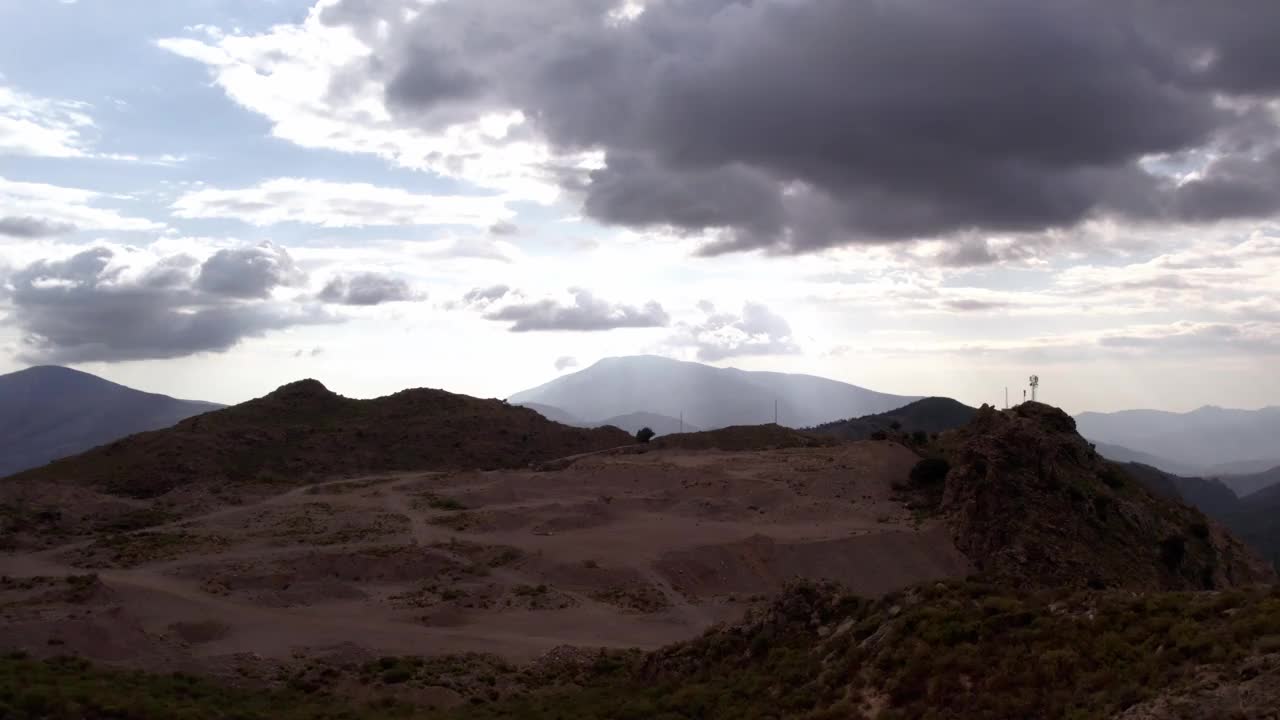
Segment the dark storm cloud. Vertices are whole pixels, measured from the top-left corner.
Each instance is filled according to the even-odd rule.
[[[28,216],[6,216],[0,218],[0,236],[6,236],[27,239],[50,237],[73,232],[76,228],[71,223],[57,222],[46,219]]]
[[[192,282],[194,260],[185,256],[167,259],[137,278],[129,278],[122,267],[112,266],[119,253],[107,247],[95,247],[64,260],[39,260],[9,276],[8,302],[11,308],[7,320],[22,331],[21,359],[35,363],[105,362],[178,357],[204,352],[223,352],[242,340],[294,325],[330,321],[325,315],[303,308],[291,308],[268,302],[243,302],[205,291]]]
[[[341,276],[331,279],[319,293],[319,299],[325,302],[357,306],[371,306],[385,303],[418,300],[421,296],[413,291],[405,280],[385,274],[367,272],[348,276]]]
[[[213,294],[236,298],[265,298],[278,286],[294,284],[302,278],[302,274],[284,249],[269,243],[264,243],[260,246],[220,250],[203,263],[197,283],[200,289]]]
[[[520,108],[540,133],[561,150],[603,149],[606,166],[593,171],[563,170],[564,186],[580,195],[587,215],[607,223],[717,232],[707,253],[760,248],[791,253],[835,245],[983,232],[1034,233],[1100,216],[1175,223],[1264,216],[1280,211],[1276,118],[1260,106],[1280,94],[1280,3],[1270,0],[1080,0],[1046,3],[1000,0],[652,0],[634,21],[610,19],[617,0],[448,0],[423,6],[410,20],[403,1],[343,0],[325,11],[326,22],[348,24],[374,44],[375,54],[347,72],[384,83],[388,104],[404,121],[433,129],[493,109]],[[1181,184],[1151,169],[1151,156],[1214,157],[1195,182]]]
[[[513,332],[548,331],[603,331],[622,328],[648,328],[666,326],[671,320],[659,303],[651,301],[641,307],[607,302],[582,289],[573,289],[574,301],[570,306],[555,300],[545,300],[507,305],[484,315],[486,319],[512,323],[509,329]]]

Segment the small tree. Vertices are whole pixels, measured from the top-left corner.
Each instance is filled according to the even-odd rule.
[[[636,434],[636,440],[641,443],[649,443],[650,441],[656,434],[650,427],[642,427]]]

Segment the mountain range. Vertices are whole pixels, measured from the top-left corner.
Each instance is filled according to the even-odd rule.
[[[0,477],[50,462],[135,433],[168,427],[181,420],[224,407],[214,403],[184,400],[135,390],[86,373],[62,367],[39,366],[0,376]]]
[[[1244,410],[1206,406],[1185,414],[1152,410],[1129,410],[1111,413],[1081,413],[1076,419],[1080,433],[1093,442],[1122,447],[1146,455],[1149,462],[1167,471],[1211,475],[1256,473],[1280,465],[1280,451],[1275,444],[1280,435],[1280,407],[1269,407],[1256,410]]]
[[[775,422],[789,427],[806,427],[845,418],[889,411],[907,404],[919,398],[877,392],[850,384],[814,376],[722,368],[652,356],[606,358],[585,369],[561,377],[543,385],[513,394],[508,399],[512,404],[549,406],[580,419],[615,418],[639,412],[674,418],[682,416],[688,425],[709,429],[738,425],[755,425]]]

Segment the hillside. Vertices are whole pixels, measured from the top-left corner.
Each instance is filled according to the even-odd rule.
[[[11,702],[13,720],[78,720],[85,717],[126,717],[138,720],[233,717],[249,720],[387,720],[412,716],[426,720],[606,720],[656,718],[671,720],[798,720],[876,718],[988,719],[993,720],[1116,718],[1124,720],[1189,720],[1193,718],[1272,718],[1280,698],[1280,589],[1255,588],[1230,594],[1057,591],[1033,592],[962,582],[941,582],[910,588],[875,601],[851,595],[828,583],[797,583],[738,622],[715,627],[698,638],[647,653],[559,650],[528,666],[515,667],[485,656],[391,657],[359,664],[327,662],[299,670],[285,686],[267,690],[244,682],[231,686],[175,673],[149,674],[102,669],[74,659],[57,658],[42,662],[19,655],[0,658],[0,696]],[[444,710],[413,709],[391,698],[423,702],[441,687],[468,701]]]
[[[45,464],[55,459],[75,454],[135,433],[168,427],[183,419],[223,407],[213,403],[182,400],[132,389],[89,374],[63,367],[40,366],[0,376],[0,477]]]
[[[952,520],[957,543],[987,578],[1017,586],[1092,587],[1124,587],[1146,590],[1196,590],[1238,586],[1275,579],[1274,572],[1249,549],[1195,509],[1153,493],[1123,469],[1099,456],[1077,432],[1074,420],[1060,410],[1039,403],[1025,403],[1007,411],[982,407],[969,425],[943,437],[949,468],[939,510]]]
[[[1183,502],[1199,509],[1211,517],[1221,519],[1238,508],[1239,500],[1234,492],[1219,480],[1175,475],[1150,466],[1137,463],[1129,463],[1124,465],[1127,472],[1144,483],[1150,489],[1165,497]]]
[[[305,464],[285,464],[275,492],[140,529],[110,529],[0,558],[0,716],[17,718],[194,717],[470,720],[594,718],[748,719],[1119,717],[1141,720],[1205,717],[1265,717],[1280,697],[1280,599],[1271,568],[1201,512],[1152,492],[1126,468],[1100,458],[1060,410],[1031,402],[1003,412],[985,406],[964,426],[912,447],[896,441],[844,442],[774,425],[721,428],[583,456],[561,468],[382,475],[329,481]],[[347,400],[305,380],[245,404],[148,435],[171,438],[178,429],[204,443],[181,447],[215,468],[230,456],[274,474],[263,453],[329,468],[381,462],[383,469],[427,445],[437,468],[478,461],[470,446],[514,465],[527,449],[565,451],[553,434],[617,441],[621,430],[585,431],[552,424],[529,409],[419,389],[372,401]],[[174,457],[157,455],[114,477],[144,476],[164,470]],[[89,660],[147,670],[129,673],[89,665]],[[176,449],[153,443],[125,455]],[[134,504],[154,514],[164,497]],[[320,483],[297,485],[308,472]]]
[[[1076,417],[1081,434],[1095,442],[1121,446],[1180,464],[1179,473],[1191,470],[1196,474],[1217,465],[1262,462],[1268,467],[1280,465],[1280,458],[1274,444],[1280,433],[1280,407],[1269,407],[1256,410],[1240,410],[1207,406],[1187,413],[1175,413],[1151,410],[1133,410],[1111,413],[1083,413]]]
[[[1273,486],[1258,492],[1239,498],[1221,480],[1178,476],[1167,473],[1153,467],[1132,463],[1123,466],[1128,473],[1145,484],[1152,491],[1167,498],[1180,501],[1197,508],[1224,525],[1280,570],[1280,486]]]
[[[1280,570],[1280,485],[1273,485],[1265,489],[1242,498],[1236,509],[1223,518],[1236,534],[1256,548]]]
[[[888,411],[910,402],[916,398],[879,393],[860,387],[815,376],[751,371],[715,367],[654,356],[606,358],[585,369],[558,378],[542,386],[516,393],[508,399],[515,404],[537,403],[557,407],[577,418],[599,419],[639,412],[653,413],[678,419],[682,412],[687,423],[704,429],[774,422],[775,400],[779,423],[791,427],[806,427],[841,418]]]
[[[264,397],[181,422],[172,428],[139,434],[13,477],[20,482],[69,481],[125,497],[150,498],[191,483],[297,483],[316,478],[398,470],[457,469],[522,467],[536,461],[632,443],[632,437],[617,429],[578,429],[555,423],[528,409],[431,389],[408,390],[373,400],[353,400],[332,393],[317,381],[305,380],[286,385]]]
[[[806,430],[813,433],[846,439],[858,440],[869,439],[874,432],[897,429],[907,433],[922,432],[931,434],[959,427],[969,422],[977,411],[973,408],[950,398],[930,397],[916,401],[891,411],[817,425]]]

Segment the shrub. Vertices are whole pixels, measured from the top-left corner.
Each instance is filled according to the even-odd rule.
[[[946,460],[939,458],[926,458],[915,465],[910,472],[910,480],[914,485],[923,487],[941,484],[945,479],[949,471],[949,464]]]
[[[927,443],[929,439],[928,434],[922,430],[917,430],[912,433],[911,437],[913,442],[918,445],[923,445]]]
[[[636,440],[641,443],[649,443],[656,434],[650,427],[642,427],[636,434]]]
[[[888,439],[888,436],[886,432],[882,430],[876,430],[870,435],[870,439],[876,441],[883,441]]]

